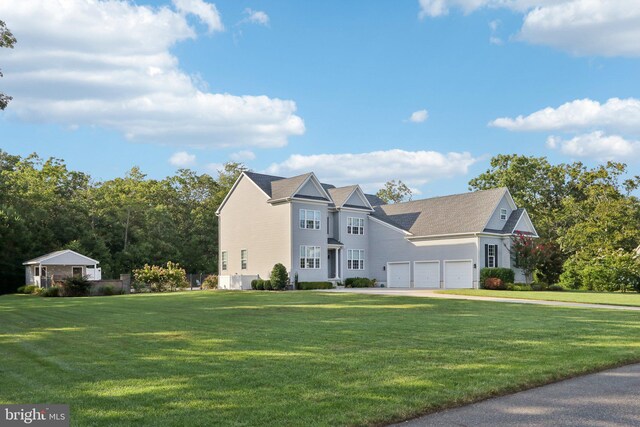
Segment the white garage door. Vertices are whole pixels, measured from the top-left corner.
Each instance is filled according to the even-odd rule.
[[[473,288],[473,276],[472,261],[445,261],[445,270],[444,274],[445,288],[453,289],[456,288]]]
[[[410,287],[410,262],[403,262],[401,263],[387,263],[387,287],[391,288],[394,287],[396,288],[401,287]]]
[[[439,261],[422,261],[414,263],[414,288],[440,288],[440,266]]]

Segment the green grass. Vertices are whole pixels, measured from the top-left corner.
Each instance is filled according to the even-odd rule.
[[[548,291],[507,291],[476,289],[462,289],[458,290],[437,291],[439,293],[478,296],[507,298],[528,299],[570,302],[582,303],[615,305],[634,306],[640,306],[640,293],[633,292],[623,293],[614,293],[575,291],[552,292]]]
[[[0,403],[70,403],[72,425],[121,426],[135,425],[192,426],[229,425],[354,425],[381,424],[611,366],[640,361],[640,316],[633,312],[401,297],[305,292],[191,292],[185,293],[64,299],[27,296],[0,296]]]

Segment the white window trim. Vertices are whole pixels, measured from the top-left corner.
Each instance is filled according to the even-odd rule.
[[[364,235],[364,225],[365,223],[364,218],[358,217],[347,217],[347,234],[352,235]],[[357,233],[352,232],[356,229],[360,231]],[[355,224],[353,223],[357,224],[359,225],[353,225]]]
[[[314,270],[321,269],[322,259],[320,246],[304,245],[300,245],[299,250],[299,259],[298,268],[308,270]],[[312,253],[314,253],[318,256],[309,256],[309,249],[311,249]],[[311,260],[312,267],[308,267],[308,261]]]
[[[507,209],[503,208],[501,208],[500,211],[500,220],[507,220],[507,213],[508,213]]]
[[[248,267],[248,250],[246,249],[241,249],[240,260],[241,271],[242,270],[246,270]],[[243,252],[245,256],[245,258],[243,258],[243,257]],[[244,268],[243,265],[243,261],[244,263]]]
[[[490,243],[487,247],[487,252],[488,250],[487,257],[487,268],[496,268],[497,262],[496,264],[497,259],[496,252],[495,254],[496,245]]]
[[[365,249],[347,249],[347,270],[365,270]],[[353,254],[357,252],[359,257],[356,259],[353,258]],[[352,261],[356,261],[357,265],[355,269]]]
[[[315,230],[321,230],[321,212],[318,210],[304,209],[300,208],[299,211],[299,217],[298,221],[300,229]],[[313,221],[313,227],[308,227],[308,221]],[[311,218],[307,217],[310,212],[311,214]]]
[[[223,271],[227,271],[228,269],[228,255],[227,251],[222,251],[221,254],[221,270]]]

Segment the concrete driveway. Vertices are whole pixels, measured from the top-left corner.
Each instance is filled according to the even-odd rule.
[[[603,427],[640,426],[640,404],[638,400],[640,393],[640,363],[572,379],[502,397],[492,399],[466,406],[433,414],[395,425],[401,427],[438,426],[467,426],[471,427],[494,426],[598,426]]]
[[[490,301],[494,302],[539,305],[566,307],[609,309],[631,311],[640,311],[640,307],[597,304],[593,304],[553,301],[533,300],[510,298],[487,297],[447,294],[437,293],[438,289],[391,288],[339,288],[341,289],[320,290],[323,292],[348,293],[379,295],[385,295],[404,296],[434,298],[464,300]]]

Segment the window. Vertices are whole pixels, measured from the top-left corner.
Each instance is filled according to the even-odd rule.
[[[221,269],[223,270],[227,270],[228,259],[228,255],[226,251],[223,251],[221,254],[221,262],[222,264]]]
[[[321,220],[320,211],[303,209],[300,209],[300,213],[299,222],[300,228],[305,229],[309,229],[320,230],[321,226]]]
[[[37,265],[35,268],[35,276],[40,276],[40,269]]]
[[[347,268],[351,270],[364,270],[364,250],[360,249],[349,249],[348,251],[347,264]]]
[[[320,255],[321,251],[319,246],[309,246],[301,245],[300,248],[300,268],[305,269],[320,269]]]
[[[498,267],[498,245],[491,245],[485,244],[485,267],[489,268],[493,268]]]
[[[500,208],[500,220],[506,220],[507,218],[507,209],[502,208],[501,210]]]
[[[72,276],[77,277],[81,277],[82,275],[82,271],[83,271],[82,267],[72,267]]]
[[[247,262],[248,252],[246,249],[242,249],[241,252],[241,269],[247,269]]]
[[[347,220],[347,234],[360,235],[364,235],[364,218],[348,217]]]

